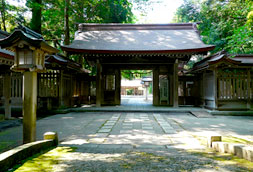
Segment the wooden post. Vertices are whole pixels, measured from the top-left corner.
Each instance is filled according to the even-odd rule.
[[[251,107],[251,90],[250,86],[251,80],[250,69],[247,69],[247,109],[250,109]]]
[[[215,90],[213,90],[214,96],[214,106],[216,110],[218,107],[218,100],[217,95],[218,91],[217,88],[218,90],[217,83],[218,85],[217,73],[217,69],[216,66],[213,72],[214,81],[214,85],[213,89]]]
[[[153,105],[159,105],[159,100],[160,102],[159,97],[159,73],[158,68],[154,68],[156,69],[153,69]]]
[[[63,94],[64,96],[64,91],[63,86],[64,88],[63,77],[63,70],[60,71],[59,80],[59,105],[60,107],[64,106],[64,101]]]
[[[97,68],[96,83],[96,105],[97,107],[101,107],[101,100],[102,94],[101,96],[102,92],[102,77],[101,73],[102,71],[102,67],[98,59],[97,61]]]
[[[121,74],[119,69],[116,69],[115,72],[115,103],[116,105],[120,105],[121,103],[121,96],[120,98],[121,94]]]
[[[184,77],[182,82],[183,84],[183,104],[186,105],[187,89],[186,86],[186,81],[187,81]],[[195,101],[193,101],[194,103],[195,106]],[[193,83],[196,84],[196,82]],[[196,86],[196,85],[195,84],[195,86]],[[196,95],[196,94],[195,93],[195,95]]]
[[[5,110],[5,119],[10,119],[11,117],[11,74],[10,72],[5,74],[4,73],[3,84],[3,94],[5,102],[4,104]]]
[[[174,71],[173,69],[173,84],[174,82],[173,87],[173,107],[178,107],[178,60],[176,60],[173,67]]]
[[[32,142],[36,140],[36,119],[37,99],[37,72],[33,72],[27,71],[28,72],[24,72],[24,78],[23,97],[23,141],[24,145],[26,143]]]
[[[205,107],[205,94],[206,90],[205,92],[206,86],[205,79],[206,75],[205,74],[205,70],[202,74],[202,80],[201,78],[202,84],[201,86],[202,90],[202,107]]]

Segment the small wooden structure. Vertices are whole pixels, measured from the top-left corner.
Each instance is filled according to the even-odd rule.
[[[37,107],[39,111],[43,110],[47,110],[54,109],[61,107],[70,107],[76,105],[94,103],[94,94],[92,97],[91,93],[92,81],[94,82],[94,78],[87,75],[91,72],[82,68],[82,65],[59,54],[53,54],[45,57],[45,64],[46,70],[38,74],[37,82],[38,86],[37,101]],[[6,112],[10,107],[20,109],[23,107],[23,102],[22,98],[23,94],[23,74],[9,70],[14,63],[14,52],[3,49],[0,49],[0,107],[4,106]],[[0,38],[6,38],[9,34],[0,30]],[[4,81],[7,75],[10,81],[9,86],[5,85],[8,83]],[[6,106],[8,102],[10,106]],[[10,96],[8,99],[8,94]],[[9,114],[10,117],[10,111]]]
[[[132,80],[122,79],[121,82],[121,95],[143,95],[144,89],[142,88],[141,79],[136,79]],[[128,91],[128,90],[132,90],[133,91]],[[132,92],[131,93],[131,94],[128,93]]]
[[[5,50],[0,48],[0,106],[3,105],[4,105],[5,117],[5,119],[9,119],[11,116],[11,95],[12,97],[11,90],[11,74],[10,67],[13,65],[14,53],[10,51]],[[0,30],[0,39],[2,39],[8,36],[9,34],[6,32]]]
[[[38,98],[39,102],[38,107],[40,109],[47,108],[45,109],[49,110],[53,108],[66,107],[70,107],[74,105],[86,104],[89,103],[90,89],[91,83],[88,74],[90,71],[82,68],[82,65],[71,60],[61,55],[56,54],[46,56],[46,60],[45,64],[46,64],[47,71],[39,74],[38,77]]]
[[[196,63],[191,71],[195,76],[197,81],[194,86],[199,89],[199,92],[196,92],[195,97],[199,103],[199,105],[203,105],[205,107],[210,109],[223,110],[248,110],[253,108],[252,98],[253,94],[253,55],[230,55],[223,51],[215,54],[204,59]]]
[[[153,105],[164,105],[178,107],[178,65],[186,62],[190,59],[192,55],[199,54],[205,54],[210,50],[214,49],[215,46],[211,45],[205,45],[201,40],[195,23],[184,23],[182,24],[79,24],[79,29],[75,36],[75,39],[71,45],[62,46],[62,49],[70,54],[82,54],[89,63],[95,66],[97,70],[96,81],[96,104],[98,107],[102,105],[120,105],[120,90],[121,70],[129,70],[134,69],[149,70],[153,70]]]

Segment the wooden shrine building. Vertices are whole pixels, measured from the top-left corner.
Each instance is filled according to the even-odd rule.
[[[199,105],[209,109],[224,110],[248,110],[253,109],[253,55],[230,55],[223,51],[210,56],[205,58],[199,62],[195,63],[190,73],[194,74],[195,81],[195,86],[199,91],[194,95],[196,100],[200,103],[197,105]]]
[[[60,54],[55,53],[42,58],[45,62],[45,67],[39,74],[38,72],[37,83],[38,87],[37,92],[37,107],[39,111],[44,110],[48,110],[55,109],[61,107],[72,107],[73,105],[86,104],[90,103],[90,87],[92,78],[88,76],[89,70],[84,69],[82,65]],[[23,73],[16,72],[11,70],[11,66],[13,66],[14,62],[14,57],[15,53],[9,50],[3,49],[2,50],[0,46],[0,110],[4,107],[6,114],[6,111],[8,115],[8,119],[11,115],[11,108],[19,110],[23,107]],[[39,40],[31,34],[31,30],[25,27],[20,27],[16,30],[21,34],[13,38],[13,40],[18,40],[19,37],[25,37],[25,39],[37,40],[37,42],[43,40],[42,35]],[[0,40],[6,39],[10,35],[6,32],[0,30]]]
[[[149,70],[153,70],[153,105],[165,105],[177,107],[178,105],[178,68],[188,62],[192,55],[201,54],[207,54],[207,52],[214,49],[214,45],[206,45],[201,41],[200,36],[195,24],[191,23],[186,23],[182,24],[79,24],[79,28],[75,35],[75,39],[71,45],[62,46],[62,49],[70,54],[83,54],[84,57],[91,65],[96,66],[97,71],[96,78],[96,106],[107,105],[120,105],[120,90],[121,70],[136,69]]]

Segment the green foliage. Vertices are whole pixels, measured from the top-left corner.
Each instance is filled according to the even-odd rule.
[[[42,19],[41,21],[42,12],[43,5],[42,4],[42,0],[27,0],[27,7],[29,7],[32,11],[32,18],[30,24],[30,28],[36,32],[38,33],[42,33],[41,32]]]
[[[216,45],[214,52],[216,52],[224,49],[230,53],[252,53],[253,49],[252,42],[253,37],[252,32],[253,1],[249,0],[232,0],[228,1],[220,0],[209,0],[201,1],[185,0],[184,4],[178,9],[176,13],[174,18],[174,22],[200,22],[199,27],[203,41],[208,44],[212,44]]]
[[[20,22],[26,24],[27,24],[24,16],[27,11],[27,9],[26,8],[12,5],[9,4],[8,1],[2,0],[0,2],[0,29],[3,30],[10,32],[16,27],[18,22]]]
[[[145,76],[151,76],[152,72],[151,70],[124,70],[121,72],[122,78],[123,78],[131,80],[136,79],[140,79]]]
[[[127,90],[127,95],[133,95],[134,94],[134,90],[132,89],[127,89],[126,92]]]
[[[104,1],[100,0],[87,1],[77,0],[72,0],[69,7],[69,17],[70,39],[72,40],[74,39],[74,35],[77,28],[77,23],[129,23],[133,22],[133,15],[131,9],[131,4],[126,0],[108,0]],[[61,0],[44,0],[44,4],[42,14],[42,32],[45,38],[50,41],[54,42],[54,45],[59,47],[62,42],[64,35],[64,15],[65,1]]]

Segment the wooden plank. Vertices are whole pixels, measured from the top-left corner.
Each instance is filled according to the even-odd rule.
[[[173,87],[173,107],[178,107],[178,63],[176,59],[176,63],[175,61],[173,68],[174,69],[173,72],[173,84],[174,82]]]
[[[99,107],[101,106],[102,99],[101,101],[102,95],[102,76],[101,71],[102,73],[102,67],[99,61],[97,61],[97,68],[96,83],[96,106]]]
[[[251,87],[250,86],[251,82],[250,69],[247,69],[247,108],[250,109],[251,105]]]
[[[11,101],[10,103],[11,95],[11,75],[10,73],[6,73],[3,78],[3,95],[5,99],[4,105],[5,111],[5,119],[10,119],[11,117]]]
[[[226,82],[226,99],[229,99],[229,91],[230,93],[229,88],[229,79],[227,77]]]
[[[238,94],[237,98],[240,99],[241,97],[241,89],[240,91],[241,87],[241,81],[240,80],[242,79],[238,79],[241,77],[238,77],[237,81],[238,85],[237,84]]]
[[[233,78],[233,99],[237,98],[236,97],[236,92],[235,94],[236,90],[235,88],[236,86],[236,82],[235,84],[236,80],[237,79]]]
[[[214,88],[213,89],[214,95],[215,109],[219,108],[218,107],[218,103],[217,92],[217,68],[215,68],[213,72],[214,82]]]
[[[158,68],[154,68],[153,71],[153,105],[159,105],[160,100],[159,99],[159,72]]]

